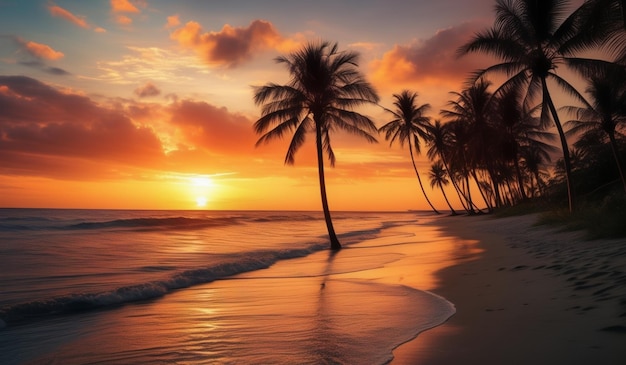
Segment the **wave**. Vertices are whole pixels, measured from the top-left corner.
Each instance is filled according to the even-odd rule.
[[[166,218],[142,218],[120,219],[98,222],[83,222],[60,227],[62,229],[73,229],[80,230],[99,229],[126,228],[138,230],[196,229],[237,224],[240,222],[235,218],[230,217],[220,218],[199,218],[177,217],[168,217]]]
[[[86,230],[109,229],[121,229],[139,231],[162,230],[190,230],[241,224],[248,223],[293,222],[317,221],[324,218],[306,214],[296,214],[274,215],[270,214],[266,216],[257,216],[237,215],[218,217],[187,217],[183,216],[165,217],[142,217],[122,218],[110,220],[91,220],[83,218],[66,220],[32,216],[24,217],[0,217],[0,231],[35,231],[52,229],[57,230]]]
[[[164,280],[160,280],[119,287],[113,290],[95,293],[77,293],[12,305],[0,309],[0,329],[4,326],[61,314],[68,314],[123,305],[129,303],[161,297],[175,290],[210,282],[242,273],[267,268],[276,262],[280,260],[306,256],[312,253],[326,248],[326,244],[317,244],[303,249],[292,249],[277,251],[268,251],[254,252],[241,256],[231,258],[211,266],[186,270],[176,273]]]

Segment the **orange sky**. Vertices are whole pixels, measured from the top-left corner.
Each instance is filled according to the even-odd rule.
[[[272,59],[295,49],[307,41],[322,39],[339,42],[340,48],[361,52],[360,69],[378,90],[382,106],[391,107],[391,95],[407,88],[419,92],[419,103],[430,103],[434,119],[450,97],[448,93],[461,87],[469,72],[491,62],[480,55],[457,59],[455,50],[475,33],[493,23],[492,0],[450,0],[437,2],[365,1],[356,9],[340,2],[298,3],[239,1],[227,5],[220,2],[126,0],[88,2],[46,1],[4,1],[0,7],[0,207],[108,208],[141,209],[271,209],[320,210],[320,203],[314,149],[310,142],[297,154],[295,166],[283,166],[287,140],[257,147],[252,123],[259,117],[259,108],[252,103],[253,85],[287,81],[287,72]],[[346,135],[336,135],[332,141],[338,159],[335,169],[327,168],[327,185],[332,210],[388,210],[427,209],[410,162],[408,152],[381,139],[375,146]],[[431,191],[427,178],[428,160],[417,160],[429,196],[442,211],[445,207],[440,191]],[[390,119],[379,106],[361,110],[380,126]],[[458,202],[452,191],[449,200]]]

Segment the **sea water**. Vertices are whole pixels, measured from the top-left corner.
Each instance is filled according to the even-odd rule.
[[[406,285],[392,285],[340,275],[367,271],[400,259],[401,253],[379,249],[377,239],[393,245],[421,243],[393,233],[394,228],[429,220],[418,213],[339,212],[332,215],[335,226],[346,249],[335,258],[327,251],[328,241],[323,215],[317,212],[243,211],[167,211],[0,209],[0,364],[42,363],[84,364],[91,363],[231,363],[235,364],[270,363],[387,363],[391,358],[391,351],[420,332],[441,323],[454,312],[453,306],[442,298]],[[260,274],[269,266],[270,278]]]

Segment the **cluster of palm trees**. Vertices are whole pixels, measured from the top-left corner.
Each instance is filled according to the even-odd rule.
[[[460,55],[477,52],[493,55],[501,62],[473,73],[463,91],[451,93],[455,97],[440,114],[445,122],[425,116],[430,106],[417,104],[417,93],[409,90],[394,95],[394,110],[386,109],[393,118],[379,129],[369,118],[355,111],[355,107],[365,104],[377,104],[379,99],[375,91],[358,70],[358,53],[340,52],[337,45],[325,42],[313,43],[286,57],[279,57],[277,61],[287,66],[292,80],[286,85],[269,84],[255,89],[255,102],[262,106],[262,116],[254,125],[256,132],[262,135],[257,144],[293,133],[284,163],[293,164],[296,151],[303,145],[307,132],[313,132],[316,144],[321,198],[332,250],[342,248],[333,227],[326,195],[324,176],[324,152],[333,166],[335,158],[331,145],[331,132],[341,129],[375,143],[375,134],[380,131],[391,144],[407,145],[422,192],[433,211],[438,212],[426,195],[415,161],[424,143],[428,148],[427,155],[433,163],[429,172],[431,186],[442,188],[451,182],[463,207],[469,214],[480,210],[471,191],[478,191],[487,209],[512,204],[543,193],[546,186],[544,166],[556,148],[548,142],[554,137],[546,128],[555,126],[561,149],[563,179],[567,188],[570,212],[574,209],[574,186],[572,182],[572,160],[565,130],[552,96],[552,86],[559,86],[583,106],[563,107],[563,111],[576,117],[564,125],[571,127],[570,132],[584,136],[603,131],[610,142],[625,191],[626,183],[620,159],[620,127],[626,119],[626,0],[588,0],[569,15],[565,13],[570,2],[564,0],[496,0],[494,26],[476,36],[458,50]],[[588,80],[590,102],[559,73],[560,65],[566,65]],[[580,57],[581,51],[600,49],[614,57],[612,61]],[[489,78],[494,74],[507,77],[501,85],[493,85]],[[452,214],[456,213],[448,199],[444,196]]]

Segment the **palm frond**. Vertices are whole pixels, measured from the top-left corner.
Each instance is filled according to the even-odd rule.
[[[284,163],[288,165],[293,165],[295,162],[295,155],[296,153],[304,143],[306,139],[306,134],[312,123],[311,119],[307,117],[299,124],[294,133],[290,142],[286,155]]]

